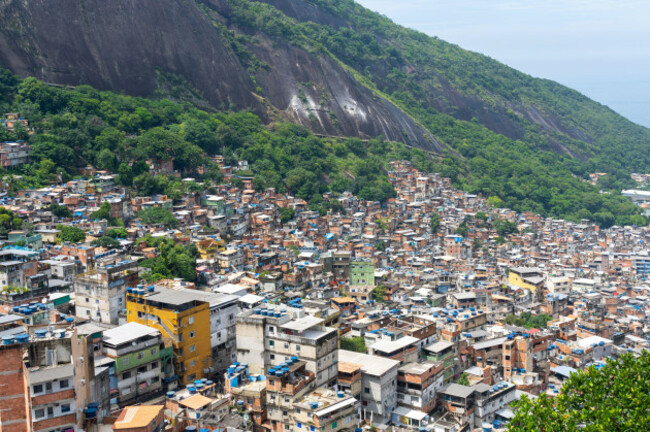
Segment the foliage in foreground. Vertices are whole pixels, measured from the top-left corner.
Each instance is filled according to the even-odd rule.
[[[509,425],[509,432],[617,432],[650,431],[650,353],[645,350],[638,360],[630,354],[623,355],[619,360],[611,361],[604,367],[599,370],[594,367],[575,373],[568,379],[559,395],[554,398],[548,397],[544,394],[534,401],[526,398],[518,402],[515,416]]]

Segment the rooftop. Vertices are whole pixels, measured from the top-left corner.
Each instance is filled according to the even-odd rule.
[[[389,340],[381,340],[370,346],[373,351],[380,351],[388,354],[404,348],[415,343],[419,341],[419,339],[411,336],[403,336],[403,337],[393,341]]]
[[[301,332],[309,329],[315,326],[320,325],[323,321],[322,319],[308,315],[302,318],[292,321],[287,322],[287,323],[280,326],[281,328],[291,330],[297,331]]]
[[[400,363],[399,361],[376,356],[344,350],[339,350],[339,362],[350,363],[361,366],[362,372],[374,376],[380,376],[388,372],[392,369],[396,370]]]
[[[130,406],[123,409],[118,418],[113,425],[113,429],[117,430],[135,428],[145,428],[154,421],[164,408],[163,405],[143,405],[139,406]]]
[[[104,331],[103,336],[104,343],[107,343],[111,345],[118,346],[145,336],[152,336],[152,337],[160,335],[159,331],[153,328],[135,322],[131,322],[109,330]]]

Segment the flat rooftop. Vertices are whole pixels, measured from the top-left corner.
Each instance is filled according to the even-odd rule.
[[[132,322],[103,332],[103,338],[104,342],[114,346],[118,346],[124,344],[142,337],[151,336],[157,336],[161,334],[160,331],[142,324]]]
[[[380,376],[388,372],[392,369],[396,370],[400,363],[399,361],[371,355],[344,350],[339,350],[339,362],[349,363],[361,366],[362,373],[364,373],[375,376]]]

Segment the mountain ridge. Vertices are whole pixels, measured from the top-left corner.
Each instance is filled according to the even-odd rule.
[[[371,138],[379,136],[440,155],[435,168],[468,192],[501,197],[509,207],[551,215],[611,219],[613,208],[602,208],[603,198],[593,197],[598,191],[584,183],[592,172],[609,172],[608,191],[630,185],[629,172],[650,170],[650,131],[627,120],[610,109],[558,83],[529,76],[488,57],[406,28],[349,0],[184,0],[117,0],[109,7],[97,0],[64,0],[55,7],[44,0],[0,0],[0,63],[21,76],[34,76],[47,82],[73,85],[90,84],[97,88],[150,97],[164,95],[169,83],[177,79],[197,98],[205,99],[215,110],[251,110],[265,122],[292,121],[320,135]],[[167,83],[160,77],[174,77]]]

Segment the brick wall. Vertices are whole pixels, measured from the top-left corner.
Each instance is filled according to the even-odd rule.
[[[17,344],[9,346],[0,346],[0,432],[29,432],[28,402],[23,361],[23,346]]]

